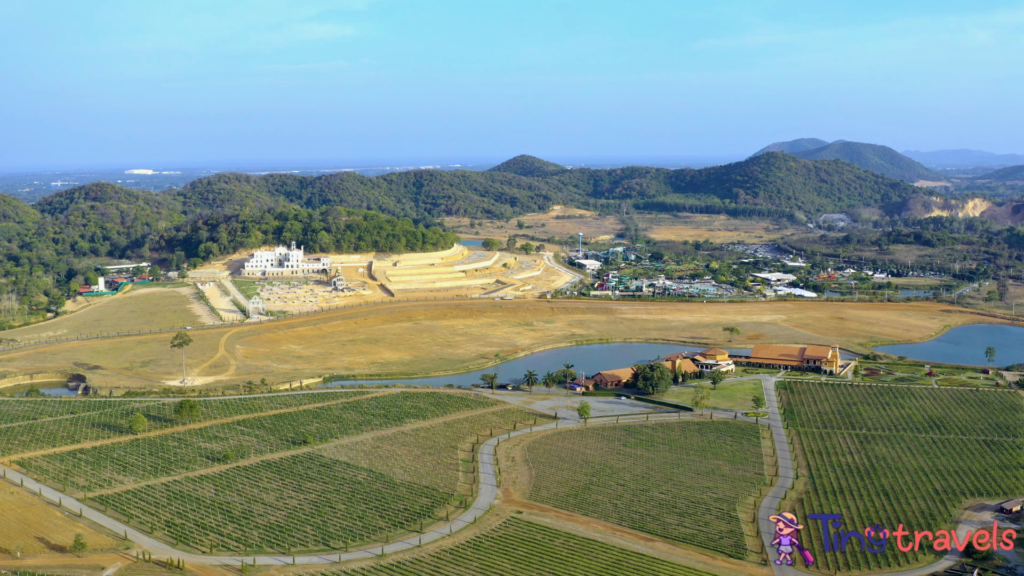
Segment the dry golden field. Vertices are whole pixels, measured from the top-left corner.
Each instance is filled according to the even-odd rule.
[[[737,326],[742,332],[731,345],[736,347],[758,343],[838,344],[853,351],[865,351],[871,342],[923,340],[957,324],[1002,321],[970,313],[950,314],[951,306],[929,302],[901,303],[791,302],[739,303],[634,303],[554,300],[459,300],[376,305],[240,326],[191,331],[194,342],[187,350],[189,376],[199,377],[199,383],[237,383],[264,377],[274,383],[327,374],[416,374],[463,371],[535,350],[589,339],[662,340],[702,344],[727,344],[722,326]],[[101,387],[143,386],[180,380],[181,355],[169,347],[170,333],[46,345],[0,353],[0,371],[69,369],[83,371],[93,385]]]
[[[22,489],[3,482],[0,486],[0,507],[3,511],[3,522],[0,522],[0,552],[14,554],[16,545],[21,544],[23,554],[33,554],[55,552],[63,552],[72,542],[76,533],[81,533],[91,550],[108,550],[117,547],[118,541],[100,533],[58,511],[56,507],[26,492]]]
[[[32,342],[47,339],[55,339],[102,333],[158,329],[204,324],[197,313],[202,311],[201,305],[191,296],[193,288],[187,287],[174,289],[152,288],[141,290],[133,290],[119,295],[91,298],[92,303],[71,314],[38,324],[1,332],[2,339]]]

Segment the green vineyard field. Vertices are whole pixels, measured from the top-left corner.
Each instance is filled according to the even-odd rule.
[[[386,560],[374,565],[351,569],[324,571],[312,576],[593,576],[597,575],[650,576],[711,576],[706,572],[564,532],[523,520],[507,519],[501,524],[484,533],[457,544],[410,559]]]
[[[697,546],[745,560],[749,554],[740,515],[740,505],[746,503],[742,513],[747,520],[753,520],[753,509],[748,501],[766,482],[761,427],[753,423],[738,421],[685,421],[665,423],[607,425],[568,429],[544,435],[525,444],[533,479],[528,498],[533,501],[651,534],[669,541]]]
[[[881,555],[855,550],[824,553],[820,522],[807,522],[808,513],[841,513],[846,530],[862,530],[867,525],[880,524],[894,530],[900,523],[910,530],[952,529],[961,506],[972,499],[1000,499],[1024,495],[1024,399],[1017,392],[787,381],[780,386],[784,415],[797,451],[811,474],[807,490],[796,498],[795,514],[808,526],[811,549],[818,561],[814,569],[822,572],[891,570],[936,560],[937,554],[925,549],[900,554],[892,542]]]

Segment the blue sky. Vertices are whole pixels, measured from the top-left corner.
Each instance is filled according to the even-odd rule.
[[[915,2],[732,2],[394,1],[385,0],[244,2],[1,1],[0,12],[0,171],[79,167],[121,167],[329,165],[487,160],[528,153],[560,161],[601,158],[738,159],[773,141],[812,136],[887,144],[897,149],[977,148],[997,152],[1024,152],[1024,7],[1021,3]]]

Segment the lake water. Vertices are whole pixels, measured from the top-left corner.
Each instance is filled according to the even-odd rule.
[[[684,351],[697,352],[705,347],[689,347],[671,344],[631,343],[615,343],[578,346],[550,349],[508,361],[486,369],[438,377],[374,380],[350,380],[340,381],[327,385],[390,384],[403,384],[442,387],[448,384],[467,387],[482,383],[480,376],[485,373],[498,373],[498,383],[518,383],[526,371],[532,369],[541,377],[548,371],[554,372],[563,368],[564,363],[572,363],[577,374],[581,372],[588,377],[603,370],[627,368],[639,363],[650,362],[670,354]],[[751,348],[725,348],[731,355],[749,355]],[[843,353],[844,359],[851,356]]]
[[[474,246],[482,246],[484,240],[464,240],[459,243],[463,246],[471,247]]]
[[[1004,366],[1024,362],[1024,328],[1014,326],[978,324],[955,327],[937,338],[922,343],[883,346],[877,347],[877,351],[898,356],[905,356],[911,359],[941,363],[986,366],[988,362],[984,353],[987,347],[992,346],[997,350],[993,366]]]
[[[482,383],[480,376],[485,373],[498,373],[498,383],[518,382],[526,371],[532,369],[541,377],[548,371],[556,371],[563,368],[563,363],[572,363],[577,373],[583,372],[588,377],[603,370],[626,368],[638,363],[649,362],[670,354],[687,350],[681,345],[635,343],[616,343],[566,347],[542,351],[496,365],[486,369],[446,376],[422,378],[410,378],[399,380],[354,380],[338,381],[337,385],[402,383],[406,384],[441,387],[450,384],[467,387]],[[747,351],[735,350],[741,354]]]
[[[49,396],[78,396],[78,392],[69,390],[66,386],[57,387],[39,388],[39,384],[25,384],[23,385],[15,386],[2,389],[2,392],[6,394],[23,395],[30,389],[37,388],[43,393]],[[47,383],[52,386],[53,384]]]

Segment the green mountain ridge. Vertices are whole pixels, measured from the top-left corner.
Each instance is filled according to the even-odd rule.
[[[515,157],[489,169],[488,172],[502,172],[514,174],[527,177],[541,177],[557,175],[569,171],[565,167],[536,157],[524,154]]]
[[[862,169],[912,183],[920,180],[941,181],[942,176],[892,149],[886,146],[862,143],[841,141],[832,143],[819,148],[794,152],[795,156],[809,160],[841,160],[854,164]]]
[[[1024,165],[1017,165],[996,170],[978,177],[977,180],[985,181],[1006,182],[1011,182],[1024,181]]]
[[[827,146],[830,142],[816,138],[801,138],[789,141],[777,142],[771,144],[754,153],[752,156],[757,156],[769,152],[784,152],[792,154],[803,151]]]

